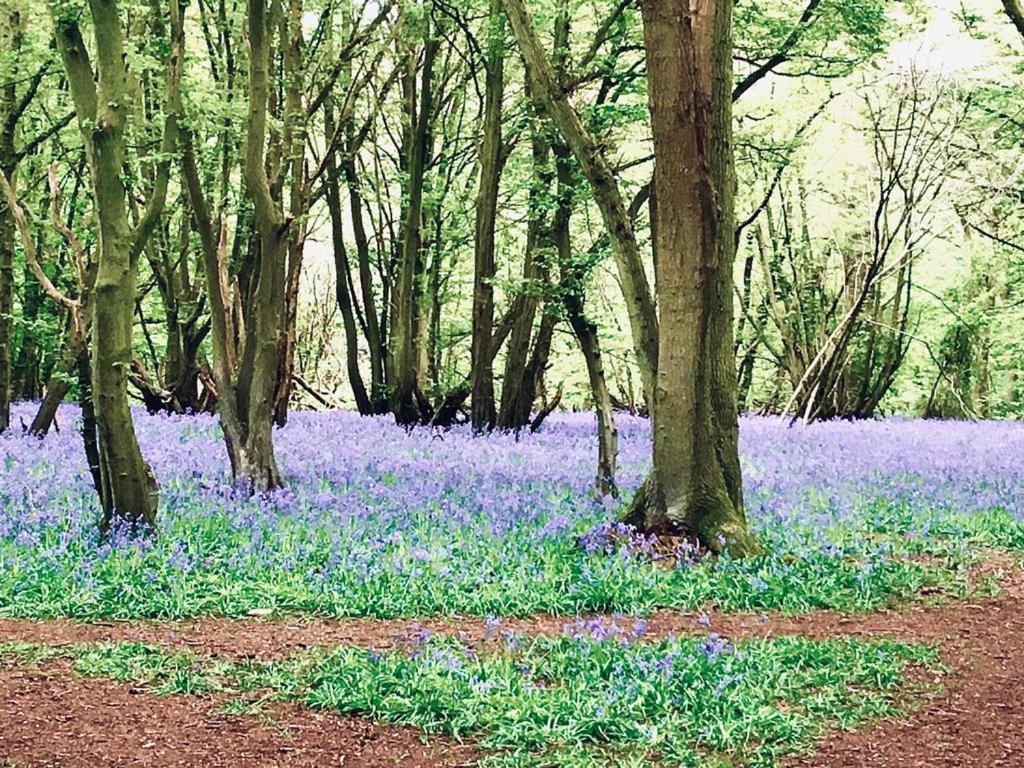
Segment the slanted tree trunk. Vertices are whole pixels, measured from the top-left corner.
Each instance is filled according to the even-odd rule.
[[[583,276],[562,258],[562,286],[563,304],[568,322],[576,338],[585,361],[590,385],[591,397],[598,425],[598,457],[595,489],[601,495],[619,496],[616,477],[618,442],[612,399],[607,385],[597,327],[585,314]]]
[[[557,165],[558,199],[552,229],[559,270],[559,292],[566,318],[576,338],[585,361],[598,428],[598,457],[595,490],[599,495],[618,496],[616,477],[618,439],[614,416],[614,407],[605,374],[597,326],[585,315],[587,262],[575,258],[572,250],[571,225],[576,184],[572,158],[566,146],[557,144],[553,147]]]
[[[524,0],[501,0],[525,61],[532,95],[543,103],[546,111],[575,157],[582,173],[588,180],[612,244],[631,328],[635,353],[642,377],[647,398],[652,398],[654,376],[658,366],[658,321],[656,308],[629,215],[612,168],[595,139],[588,132],[570,103],[548,56],[542,46]]]
[[[731,110],[731,0],[709,0],[693,5],[690,0],[644,0],[642,8],[649,79],[649,99],[655,156],[654,186],[657,194],[657,252],[656,275],[660,313],[659,363],[653,412],[653,470],[628,512],[628,520],[647,532],[693,534],[714,551],[727,551],[738,556],[760,553],[761,546],[749,530],[744,510],[739,459],[735,356],[733,342],[733,266],[735,251],[734,177]]]
[[[1024,37],[1024,7],[1020,0],[1002,0],[1004,11],[1019,33]]]
[[[502,144],[502,101],[504,86],[504,18],[499,0],[490,0],[490,13],[486,61],[486,100],[480,156],[479,190],[476,202],[476,223],[471,358],[471,426],[476,433],[492,430],[497,418],[494,387],[493,358],[491,352],[494,318],[495,233],[500,180],[504,156]]]
[[[81,328],[72,326],[67,333],[59,360],[47,384],[45,394],[29,427],[29,433],[39,437],[46,436],[53,424],[59,407],[69,392],[79,359],[84,355],[88,355],[87,340]]]

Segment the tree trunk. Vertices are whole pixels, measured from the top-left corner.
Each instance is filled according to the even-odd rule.
[[[101,501],[104,513],[101,529],[107,529],[115,516],[134,526],[154,527],[158,500],[156,480],[138,445],[127,394],[128,373],[131,365],[133,313],[136,295],[137,245],[143,234],[129,228],[123,174],[125,163],[125,132],[131,101],[131,88],[124,57],[123,33],[118,8],[114,0],[91,0],[90,7],[97,52],[97,72],[94,76],[80,31],[73,19],[55,17],[58,42],[86,148],[92,179],[94,209],[98,225],[98,258],[93,303],[93,326],[96,330],[92,353],[92,392],[98,451]]]
[[[635,353],[644,383],[645,395],[651,400],[655,373],[658,367],[658,324],[657,311],[626,205],[622,198],[614,172],[596,141],[588,132],[570,103],[549,59],[540,42],[532,20],[523,0],[502,0],[525,61],[532,94],[544,104],[546,111],[575,157],[583,175],[587,178],[611,240],[630,323]]]
[[[29,428],[29,433],[41,437],[45,436],[51,428],[60,405],[70,390],[72,379],[81,357],[88,354],[86,336],[71,323],[69,328],[60,359],[46,387],[45,395]]]
[[[378,314],[373,288],[373,274],[371,269],[369,243],[363,217],[363,200],[355,165],[352,142],[341,165],[349,195],[352,228],[358,266],[359,286],[362,297],[365,316],[365,334],[370,358],[370,389],[371,413],[381,414],[388,412],[388,386],[384,361],[387,356],[387,347],[382,331],[383,325]]]
[[[424,49],[424,59],[421,76],[420,97],[416,100],[413,75],[409,77],[410,92],[407,96],[407,108],[412,127],[409,137],[408,155],[408,201],[406,206],[397,282],[395,289],[390,339],[391,365],[391,408],[397,423],[408,426],[421,422],[422,414],[418,401],[419,375],[424,375],[427,371],[417,371],[416,317],[417,313],[416,289],[418,272],[422,267],[422,230],[424,185],[428,148],[430,144],[430,123],[432,110],[433,72],[439,41],[428,37]]]
[[[4,200],[0,198],[0,434],[10,427],[10,405],[13,353],[14,269],[15,227],[12,213]],[[14,140],[16,97],[17,72],[12,68],[4,74],[5,83],[0,84],[0,171],[14,183],[13,174],[16,164]],[[12,5],[0,10],[0,46],[16,55],[21,46],[22,32],[20,14]]]
[[[270,92],[270,36],[276,25],[269,17],[268,6],[260,0],[248,0],[247,25],[251,51],[249,71],[249,115],[243,172],[246,192],[253,205],[255,228],[258,240],[258,256],[250,302],[250,315],[247,319],[247,337],[239,364],[236,403],[238,414],[244,421],[244,441],[235,444],[236,452],[233,461],[235,476],[245,482],[254,490],[269,490],[283,485],[273,446],[274,397],[279,365],[279,342],[284,318],[285,254],[289,238],[289,225],[272,194],[266,172],[264,144],[267,136],[268,99]],[[290,72],[289,77],[296,77],[299,73]]]
[[[81,431],[87,463],[93,482],[98,494],[102,494],[103,488],[100,454],[98,445],[97,426],[93,400],[89,350],[84,350],[77,362],[77,369],[79,389],[79,396],[82,414]]]
[[[531,186],[529,212],[523,269],[523,286],[509,310],[512,314],[512,323],[506,353],[502,390],[497,425],[500,429],[520,429],[528,425],[536,392],[529,362],[536,315],[541,303],[543,279],[541,274],[547,271],[538,249],[550,244],[550,216],[538,204],[539,187],[549,189],[551,182],[551,172],[545,167],[550,159],[550,144],[538,129],[532,137],[534,182]]]
[[[617,430],[614,418],[614,408],[605,375],[597,330],[596,326],[584,316],[581,306],[571,309],[567,306],[568,319],[579,344],[585,360],[598,427],[598,465],[595,486],[597,494],[618,497],[618,489],[616,481],[617,449]]]
[[[298,231],[301,227],[297,223],[293,225],[293,236],[286,244],[282,258],[287,254],[287,265],[284,294],[283,327],[280,334],[278,354],[278,370],[275,394],[274,423],[279,427],[284,427],[287,423],[295,370],[295,347],[297,336],[298,307],[305,234]]]
[[[491,351],[494,317],[495,234],[499,188],[503,161],[502,134],[502,101],[504,86],[504,19],[499,0],[491,0],[486,62],[486,100],[480,156],[479,190],[476,202],[476,224],[471,357],[471,425],[475,432],[489,431],[495,425],[496,417],[493,368]]]
[[[628,519],[646,532],[692,534],[712,550],[741,556],[759,553],[762,548],[749,530],[742,504],[742,482],[739,463],[735,355],[733,341],[733,265],[735,253],[734,173],[731,134],[731,0],[712,0],[693,6],[689,0],[644,0],[642,7],[649,78],[649,102],[655,154],[654,186],[657,191],[657,285],[661,318],[658,371],[653,412],[653,471],[631,506]]]
[[[354,298],[350,293],[350,266],[344,240],[344,231],[339,174],[336,159],[333,155],[328,161],[325,177],[326,200],[331,223],[332,243],[336,277],[335,291],[337,304],[341,313],[346,341],[346,362],[348,377],[358,411],[362,415],[372,415],[373,408],[359,368],[357,328],[353,305]],[[332,136],[336,128],[331,100],[325,101],[325,135]],[[371,304],[366,311],[367,317],[375,314],[375,309]]]
[[[587,266],[574,261],[571,236],[571,220],[573,211],[574,171],[570,153],[564,145],[556,145],[554,149],[556,158],[558,186],[558,204],[554,215],[553,236],[560,273],[560,292],[565,313],[585,360],[598,427],[598,465],[595,488],[599,495],[617,496],[616,470],[617,460],[617,430],[614,419],[614,410],[604,370],[597,327],[585,315],[585,305]]]
[[[0,434],[10,427],[10,399],[12,378],[11,374],[13,353],[13,325],[12,321],[14,284],[13,273],[14,238],[14,225],[5,201],[0,200]],[[0,159],[0,173],[10,176],[10,170]]]
[[[22,330],[19,344],[12,343],[12,350],[18,348],[17,358],[12,367],[11,380],[11,400],[33,400],[41,397],[41,372],[43,351],[40,346],[36,326],[42,301],[42,291],[27,264],[23,271],[23,287],[21,300],[22,312]]]

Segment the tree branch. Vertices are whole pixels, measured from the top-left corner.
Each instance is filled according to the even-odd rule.
[[[809,0],[796,25],[784,41],[777,52],[750,73],[734,87],[732,97],[734,102],[782,63],[788,60],[789,54],[798,43],[806,30],[810,25],[821,0]],[[1019,0],[1004,0],[1004,3],[1017,2]]]

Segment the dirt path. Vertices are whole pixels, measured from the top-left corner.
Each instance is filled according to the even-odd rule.
[[[585,634],[598,625],[629,634],[636,623],[632,617],[599,616],[571,617],[539,616],[527,619],[507,619],[493,626],[478,618],[457,618],[413,620],[327,619],[300,617],[235,619],[208,617],[178,621],[117,621],[83,622],[62,619],[52,620],[0,619],[0,642],[27,642],[56,646],[114,642],[139,642],[234,660],[281,660],[308,648],[350,645],[381,650],[407,644],[424,633],[452,635],[472,644],[498,639],[506,632],[533,637],[577,632]],[[775,613],[703,613],[660,611],[649,617],[643,637],[646,641],[669,636],[701,636],[714,632],[733,640],[775,636],[798,635],[819,639],[840,636],[884,637],[912,642],[942,643],[957,636],[959,629],[1003,612],[1024,599],[1024,575],[1017,573],[1004,584],[1004,595],[966,603],[961,602],[932,605],[913,604],[899,609],[866,614],[820,611],[791,615]]]
[[[902,628],[911,636],[944,642],[946,663],[953,673],[945,679],[946,693],[899,720],[884,720],[865,730],[832,734],[823,741],[816,755],[784,761],[781,768],[1020,768],[1024,763],[1024,592],[1019,576],[1007,589],[1007,595],[999,600],[953,607],[918,626],[909,623]],[[918,617],[911,614],[908,623]]]
[[[216,718],[209,700],[131,693],[122,685],[61,675],[59,679],[36,672],[0,673],[0,757],[11,757],[18,766],[210,765],[369,766],[451,766],[472,764],[472,751],[460,747],[426,748],[411,731],[372,724],[367,721],[286,710],[273,728],[251,718]],[[938,606],[911,606],[903,610],[863,615],[822,612],[799,616],[659,614],[652,617],[646,637],[714,632],[733,639],[778,635],[883,637],[942,645],[951,674],[943,680],[946,690],[900,721],[884,721],[866,730],[830,734],[816,755],[784,761],[783,768],[1020,768],[1024,761],[1024,572],[1013,570],[1000,597]],[[0,642],[13,640],[57,644],[136,640],[232,658],[280,659],[304,647],[344,644],[383,647],[404,643],[415,630],[411,622],[347,621],[232,620],[207,618],[189,621],[86,624],[64,621],[0,620]],[[467,641],[482,641],[495,634],[478,619],[459,619],[418,624],[434,632],[460,633]],[[567,618],[541,618],[504,622],[499,629],[536,635],[566,632]],[[109,762],[119,753],[127,756],[123,762]],[[633,622],[625,618],[618,623],[627,630]],[[160,757],[147,742],[165,750]]]
[[[474,749],[437,738],[427,745],[415,729],[384,726],[363,718],[341,717],[297,707],[279,707],[270,719],[217,714],[218,700],[196,696],[156,696],[119,683],[76,676],[67,665],[58,664],[39,670],[0,672],[0,765],[22,768],[136,768],[352,768],[412,768],[472,766],[477,762]]]

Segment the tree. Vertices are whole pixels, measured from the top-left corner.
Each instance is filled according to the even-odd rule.
[[[473,429],[478,432],[491,430],[497,418],[494,387],[492,344],[494,317],[495,233],[501,172],[506,154],[502,142],[502,100],[504,89],[504,18],[499,0],[490,0],[489,25],[484,63],[486,102],[480,154],[480,177],[476,208],[473,320],[471,358],[471,420]]]
[[[423,365],[423,356],[417,354],[418,326],[422,326],[424,319],[416,301],[417,282],[423,271],[423,211],[426,170],[433,146],[431,127],[434,93],[434,69],[441,41],[435,30],[430,5],[423,9],[421,36],[407,40],[403,65],[406,69],[402,76],[404,99],[408,120],[403,146],[408,177],[402,233],[402,240],[394,294],[394,310],[392,314],[390,362],[391,407],[397,423],[409,426],[424,420],[422,383],[427,373]],[[416,77],[416,64],[422,50],[422,64],[418,89]]]
[[[236,308],[240,292],[227,270],[227,218],[221,216],[219,237],[212,212],[203,187],[191,129],[182,131],[181,169],[200,236],[206,280],[210,298],[213,374],[220,400],[219,415],[234,478],[256,491],[281,487],[282,481],[273,448],[274,393],[277,382],[285,284],[284,260],[291,223],[272,194],[265,164],[271,35],[276,28],[264,3],[254,0],[248,3],[246,17],[250,49],[248,92],[249,111],[242,171],[246,192],[254,211],[254,228],[258,256],[244,317]],[[175,36],[183,34],[183,6],[174,2],[171,21]],[[294,26],[282,20],[283,43],[288,45],[287,33],[300,34]]]
[[[176,145],[177,117],[171,110],[166,116],[159,165],[145,212],[133,227],[129,222],[124,175],[127,147],[126,134],[134,100],[125,54],[125,36],[116,0],[92,0],[88,3],[96,49],[95,72],[76,16],[65,6],[51,6],[56,38],[86,150],[91,177],[99,247],[93,296],[92,396],[95,412],[101,500],[104,513],[102,527],[107,528],[115,516],[135,525],[154,526],[158,500],[156,480],[138,445],[127,394],[127,385],[132,356],[132,321],[135,302],[138,259],[165,204],[169,175],[169,158]],[[173,41],[167,67],[168,103],[174,103],[180,84],[184,39]]]
[[[893,383],[908,349],[910,301],[916,263],[929,244],[943,234],[936,207],[944,201],[946,184],[961,169],[968,151],[949,139],[960,134],[966,117],[965,105],[951,96],[943,83],[933,83],[912,70],[876,98],[866,97],[867,137],[873,150],[868,195],[871,214],[851,243],[841,243],[835,258],[842,284],[833,289],[826,274],[827,254],[813,241],[805,201],[809,194],[801,181],[795,193],[801,204],[783,212],[778,234],[772,217],[767,216],[769,256],[763,266],[771,312],[782,339],[783,353],[780,358],[794,389],[783,409],[810,421],[821,418],[871,418]]]
[[[30,107],[36,102],[43,82],[52,69],[52,56],[48,54],[41,63],[29,66],[31,50],[27,37],[30,33],[25,4],[18,2],[7,2],[0,9],[0,67],[4,73],[0,91],[0,172],[14,184],[16,171],[20,163],[71,122],[75,114],[69,113],[35,133],[27,136],[22,124]],[[14,273],[15,225],[13,212],[0,197],[0,432],[6,431],[10,423],[10,399],[19,364],[14,358]],[[30,312],[23,309],[24,316]]]
[[[653,470],[631,506],[628,519],[646,532],[695,534],[710,549],[742,556],[760,553],[761,545],[750,532],[743,508],[742,479],[739,460],[735,354],[733,344],[733,265],[735,256],[734,165],[732,141],[731,0],[644,0],[642,8],[655,165],[656,282],[660,313],[658,364],[653,406]]]
[[[1024,37],[1024,5],[1018,0],[1002,0],[1004,11],[1019,33]]]
[[[4,200],[0,199],[0,432],[7,430],[10,423],[10,401],[12,350],[12,336],[14,304],[14,230],[12,210]],[[15,166],[14,128],[17,122],[16,68],[10,60],[19,48],[23,32],[20,15],[14,5],[9,5],[0,10],[0,61],[9,64],[5,69],[8,82],[0,86],[0,175],[12,177]]]
[[[658,325],[657,312],[630,217],[611,166],[594,137],[589,133],[570,103],[548,56],[540,42],[532,19],[523,0],[503,0],[503,4],[523,55],[532,93],[540,101],[578,162],[582,173],[588,180],[610,237],[629,318],[636,357],[648,399],[652,398],[654,377],[658,366]]]
[[[59,361],[46,387],[46,393],[29,428],[31,434],[41,437],[47,434],[53,423],[59,406],[71,388],[71,377],[88,357],[88,342],[92,321],[92,310],[90,298],[96,280],[96,265],[70,227],[60,219],[59,183],[52,167],[48,175],[51,199],[51,220],[54,227],[62,236],[72,254],[75,274],[75,296],[69,296],[54,285],[40,263],[27,217],[19,205],[12,184],[4,174],[0,172],[0,201],[5,202],[16,224],[21,238],[27,266],[47,296],[59,307],[66,309],[69,315]]]

